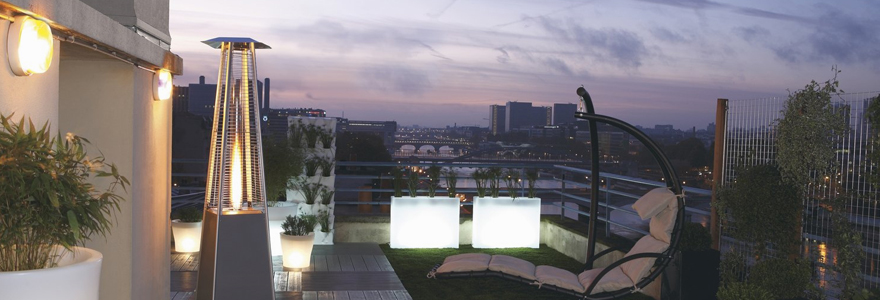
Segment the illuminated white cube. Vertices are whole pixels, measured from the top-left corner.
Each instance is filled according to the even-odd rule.
[[[446,197],[391,197],[390,248],[459,248],[459,199]]]
[[[474,248],[510,248],[519,247],[538,248],[540,241],[540,221],[541,203],[540,198],[518,198],[514,199],[509,197],[489,198],[475,197],[473,205],[473,217],[472,244]]]

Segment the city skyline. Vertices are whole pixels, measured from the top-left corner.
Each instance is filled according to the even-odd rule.
[[[178,85],[196,82],[201,74],[216,83],[218,58],[215,51],[199,42],[218,36],[248,36],[274,47],[259,54],[259,75],[273,79],[273,107],[321,107],[330,115],[363,120],[394,120],[403,126],[489,125],[487,106],[511,101],[530,102],[537,106],[578,102],[574,90],[583,83],[593,97],[597,111],[638,125],[671,124],[678,128],[702,127],[714,121],[715,98],[744,99],[787,95],[787,90],[799,90],[811,80],[824,81],[832,77],[832,65],[840,67],[841,88],[849,92],[876,91],[880,76],[880,37],[875,29],[880,27],[880,4],[859,0],[836,2],[779,2],[739,1],[732,3],[697,0],[662,1],[646,0],[609,2],[472,2],[464,1],[337,3],[255,1],[255,10],[243,10],[227,1],[171,1],[172,49],[186,60],[185,75],[175,78]]]

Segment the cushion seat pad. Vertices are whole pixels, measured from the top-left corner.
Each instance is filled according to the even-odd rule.
[[[620,289],[632,287],[634,284],[632,280],[622,271],[620,267],[615,267],[601,278],[599,282],[593,290],[591,294],[594,294],[609,291],[615,291]],[[604,268],[597,268],[582,272],[577,276],[585,292],[589,286],[603,269]]]
[[[493,255],[488,268],[490,270],[499,272],[531,280],[536,280],[534,264],[518,258],[504,255]]]
[[[444,262],[436,271],[438,273],[461,272],[476,272],[488,270],[489,264],[492,257],[491,255],[480,253],[467,253],[465,254],[460,254],[447,257]]]
[[[566,270],[546,265],[541,265],[536,268],[535,274],[539,283],[544,284],[549,284],[558,287],[582,293],[585,291],[585,287],[581,285],[577,275]]]

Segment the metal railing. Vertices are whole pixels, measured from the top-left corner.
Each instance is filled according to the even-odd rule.
[[[590,179],[590,170],[570,166],[540,163],[479,163],[457,162],[338,162],[335,187],[337,195],[335,202],[336,206],[365,205],[391,205],[390,198],[394,190],[391,186],[392,177],[384,168],[401,167],[426,167],[434,165],[446,168],[455,168],[461,170],[457,194],[476,195],[476,190],[471,183],[470,177],[466,175],[472,168],[483,168],[494,167],[517,170],[538,169],[540,175],[536,184],[539,196],[542,200],[542,214],[556,214],[577,220],[579,216],[592,217],[588,210],[591,200],[589,195]],[[636,212],[628,207],[650,189],[667,186],[664,182],[601,172],[599,180],[601,180],[599,206],[597,220],[606,224],[605,229],[606,236],[629,232],[637,233],[641,235],[648,234],[644,227],[621,221],[621,216],[628,216],[630,220],[640,220]],[[688,221],[701,220],[705,225],[709,218],[708,204],[712,191],[693,187],[684,187],[687,198],[686,217]],[[352,193],[370,193],[369,201],[354,201]],[[372,168],[353,174],[342,170],[350,168]],[[521,184],[517,197],[524,197],[526,193],[526,184]],[[370,190],[360,187],[365,183],[370,184]],[[508,191],[502,187],[500,194],[507,195]],[[402,187],[402,194],[407,195],[407,189]],[[471,202],[462,202],[463,206],[471,205]],[[428,192],[425,190],[419,190],[419,194]],[[629,239],[634,237],[623,235]]]

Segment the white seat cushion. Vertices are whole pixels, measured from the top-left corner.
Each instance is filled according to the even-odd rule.
[[[489,270],[496,271],[532,280],[536,280],[535,273],[535,266],[530,262],[514,257],[503,255],[493,255],[489,265]]]
[[[488,270],[488,266],[491,259],[491,255],[479,253],[468,253],[466,254],[462,254],[450,256],[445,259],[443,264],[435,271],[438,273],[461,272],[471,272],[484,271]]]
[[[678,202],[674,200],[670,205],[652,218],[651,219],[649,227],[650,233],[656,239],[667,243],[671,243],[671,235],[674,229],[675,224],[678,211]]]
[[[464,253],[466,254],[461,254],[449,256],[444,260],[444,264],[451,262],[458,261],[476,261],[480,262],[484,261],[487,265],[491,259],[491,255],[482,253]]]
[[[637,282],[648,274],[656,259],[652,257],[650,258],[638,258],[622,264],[620,268],[630,279],[633,282]],[[669,244],[656,239],[650,235],[646,235],[640,239],[628,253],[623,257],[627,257],[639,253],[660,253],[668,248]]]
[[[602,292],[613,291],[625,288],[632,287],[634,284],[628,276],[621,271],[620,267],[615,267],[601,278],[591,294],[601,293]],[[586,290],[604,268],[598,268],[585,271],[579,274],[577,277],[585,292]]]
[[[541,265],[536,268],[535,274],[539,283],[553,285],[562,288],[582,293],[586,290],[580,283],[577,275],[566,270],[546,265]]]
[[[658,214],[669,205],[676,196],[667,188],[655,188],[644,195],[635,202],[632,207],[638,214],[642,220],[646,220]]]

